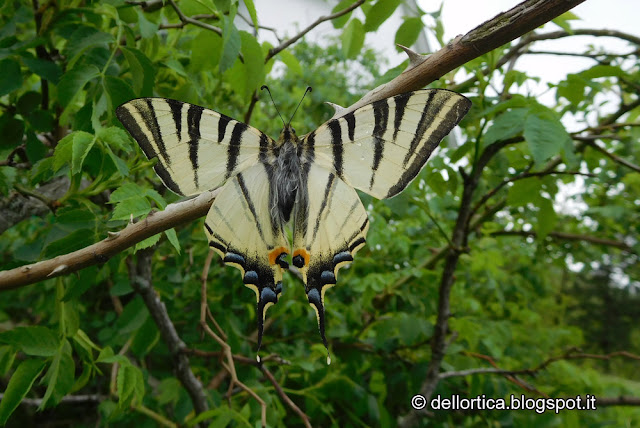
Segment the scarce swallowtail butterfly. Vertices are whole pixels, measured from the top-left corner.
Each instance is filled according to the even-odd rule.
[[[149,160],[157,159],[154,169],[166,186],[176,194],[188,196],[221,187],[208,213],[204,225],[210,247],[222,257],[225,263],[240,269],[244,284],[256,292],[258,320],[258,352],[262,341],[264,320],[268,307],[277,302],[282,290],[283,272],[289,268],[287,256],[301,273],[309,303],[316,312],[321,338],[326,348],[324,296],[326,290],[336,284],[338,268],[353,261],[354,254],[364,245],[370,223],[355,188],[380,199],[396,196],[417,176],[438,144],[459,122],[470,108],[471,102],[463,96],[449,90],[427,89],[402,94],[369,104],[330,120],[303,137],[298,137],[290,124],[284,126],[277,141],[251,126],[219,113],[199,106],[164,98],[144,98],[131,100],[117,108],[116,115],[140,146]],[[289,243],[284,228],[288,222],[293,222],[293,240]]]

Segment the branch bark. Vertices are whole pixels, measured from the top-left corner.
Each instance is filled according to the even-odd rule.
[[[95,244],[74,252],[43,261],[0,272],[0,291],[11,289],[71,273],[92,265],[103,264],[112,256],[151,236],[181,224],[195,220],[207,213],[218,191],[206,192],[195,198],[169,205],[164,211],[152,213],[144,219],[136,223],[129,224],[126,228]]]
[[[136,264],[132,258],[128,259],[129,272],[133,289],[141,296],[155,323],[170,353],[173,367],[177,377],[186,390],[190,397],[197,415],[209,409],[205,392],[201,383],[195,376],[191,370],[188,355],[183,352],[186,346],[179,336],[163,302],[153,288],[152,281],[152,267],[151,260],[153,253],[153,249],[146,249],[138,252]]]

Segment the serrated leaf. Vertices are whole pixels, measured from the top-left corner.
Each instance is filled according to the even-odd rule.
[[[151,205],[146,197],[147,190],[134,183],[125,183],[111,194],[109,203],[116,204],[116,206],[112,214],[112,220],[128,220],[132,214],[135,217],[147,214],[151,209]]]
[[[369,32],[376,31],[382,23],[388,19],[394,12],[401,2],[401,0],[378,0],[371,8],[366,15],[366,18],[364,26],[364,31]]]
[[[73,101],[87,83],[100,76],[100,71],[95,65],[78,65],[63,75],[57,87],[60,104],[65,107]]]
[[[83,131],[77,131],[74,135],[72,146],[72,155],[71,170],[73,175],[81,172],[84,161],[89,152],[93,146],[95,140],[94,136]]]
[[[395,36],[395,43],[408,47],[410,47],[415,43],[423,29],[424,25],[420,17],[410,17],[405,19],[398,29]]]
[[[337,29],[342,28],[346,24],[351,16],[352,12],[343,15],[339,17],[332,20],[333,27]],[[352,0],[342,0],[332,9],[331,13],[333,14],[341,11],[345,9],[355,2]]]
[[[70,392],[74,382],[75,364],[71,355],[71,347],[65,339],[61,344],[50,365],[43,379],[47,386],[46,391],[38,410],[44,410],[51,399],[53,405],[57,404],[66,394]]]
[[[96,135],[100,139],[106,143],[112,148],[114,148],[126,151],[130,151],[132,148],[129,135],[122,129],[113,125],[112,127],[103,128],[99,129]]]
[[[301,76],[303,71],[300,63],[296,57],[289,51],[285,49],[278,54],[278,58],[283,62],[294,75]]]
[[[483,139],[485,147],[497,141],[500,141],[511,138],[523,132],[526,117],[528,113],[528,109],[522,108],[517,108],[508,111],[496,117],[490,127],[485,134]]]
[[[571,11],[567,11],[559,16],[552,20],[552,22],[560,27],[567,32],[571,34],[572,30],[569,21],[574,20],[579,20],[580,18]]]
[[[161,236],[161,232],[157,234],[143,240],[136,244],[134,248],[134,252],[136,252],[143,249],[152,247],[154,245],[159,242]]]
[[[541,165],[547,160],[560,152],[565,146],[566,141],[571,139],[561,122],[555,116],[555,112],[545,108],[543,109],[532,109],[526,119],[524,127],[524,136],[536,164]]]
[[[19,327],[0,333],[0,343],[10,344],[18,348],[27,355],[47,357],[52,356],[56,353],[59,344],[59,340],[51,330],[42,326],[32,326],[28,327]]]
[[[358,55],[364,44],[365,34],[363,23],[358,19],[352,19],[344,31],[341,37],[342,43],[342,48],[344,55],[348,58],[354,58]]]
[[[224,25],[222,43],[222,51],[219,64],[220,73],[223,73],[234,65],[241,49],[241,38],[239,32],[234,23],[232,18],[228,16],[223,17]]]
[[[20,364],[11,378],[0,402],[0,425],[4,425],[12,413],[29,391],[36,379],[41,373],[45,363],[41,360],[30,359],[24,361]]]

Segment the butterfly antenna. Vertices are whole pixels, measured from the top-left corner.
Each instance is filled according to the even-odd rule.
[[[308,86],[306,89],[305,94],[304,92],[303,96],[290,119],[288,124],[286,125],[290,125],[291,122],[301,104],[305,97],[308,92],[312,92],[312,87]]]
[[[265,90],[266,89],[278,114],[279,115],[284,127],[285,123],[280,113],[269,89],[267,85],[263,85],[261,88],[261,90]]]

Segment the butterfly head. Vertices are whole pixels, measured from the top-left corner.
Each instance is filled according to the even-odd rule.
[[[278,141],[281,145],[282,144],[287,142],[296,143],[299,141],[295,130],[290,124],[286,124],[288,125],[285,125],[280,134]]]

